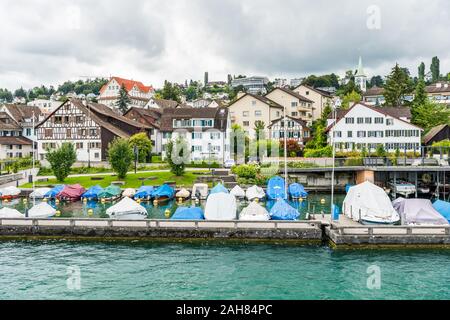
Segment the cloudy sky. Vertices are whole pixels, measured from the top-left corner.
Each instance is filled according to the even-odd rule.
[[[263,75],[288,78],[333,72],[343,75],[346,70],[355,68],[361,54],[368,75],[386,74],[395,62],[410,68],[413,74],[417,74],[417,65],[424,60],[428,69],[432,57],[438,55],[441,61],[441,72],[450,72],[450,0],[341,0],[337,1],[325,0],[133,0],[122,1],[102,0],[0,0],[0,87],[14,89],[21,86],[28,88],[39,85],[57,84],[67,79],[76,80],[83,76],[107,76],[114,75],[136,79],[158,87],[166,80],[182,82],[186,79],[203,79],[203,73],[209,70],[210,80],[225,80],[227,74]]]

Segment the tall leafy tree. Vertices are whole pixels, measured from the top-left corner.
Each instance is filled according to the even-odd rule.
[[[415,115],[412,120],[414,124],[422,128],[427,132],[432,128],[439,125],[444,124],[449,124],[450,110],[444,105],[427,100],[424,104],[420,105],[415,108]]]
[[[116,138],[109,144],[108,149],[108,160],[113,170],[117,175],[120,180],[125,178],[134,158],[133,152],[128,140],[121,138]]]
[[[116,107],[122,112],[122,114],[126,113],[128,111],[128,107],[131,103],[131,100],[123,84],[121,88],[119,91],[119,97],[116,103]]]
[[[436,56],[432,58],[432,62],[430,68],[430,69],[432,76],[432,81],[434,82],[439,80],[440,76],[440,61],[438,57]]]
[[[176,85],[166,80],[164,84],[164,86],[160,93],[162,98],[164,99],[176,101],[180,103],[181,101],[181,93],[180,88]]]
[[[384,83],[383,78],[379,75],[375,76],[373,76],[369,82],[370,87],[382,87]]]
[[[0,102],[12,102],[13,98],[13,96],[11,92],[7,89],[4,89],[0,88]]]
[[[423,62],[422,61],[418,68],[418,74],[419,80],[424,80],[425,78],[425,63]]]
[[[76,161],[76,152],[73,143],[63,143],[59,149],[53,150],[48,150],[46,155],[46,159],[50,164],[52,170],[56,178],[59,182],[63,182],[70,172],[72,166]]]
[[[27,93],[23,88],[22,86],[21,88],[20,88],[16,90],[15,89],[14,96],[16,97],[27,98]]]
[[[393,68],[390,74],[387,78],[386,83],[384,87],[385,91],[384,93],[385,99],[385,104],[389,106],[393,106],[395,107],[403,105],[405,95],[410,94],[413,89],[413,84],[406,69],[401,68],[397,63]]]
[[[355,102],[357,102],[361,101],[361,95],[355,90],[349,93],[348,93],[342,97],[342,107],[343,109],[347,109],[352,106]]]
[[[189,147],[186,140],[180,136],[175,141],[171,140],[167,145],[167,161],[171,169],[171,171],[174,175],[179,176],[184,176],[186,163],[190,162],[189,161],[190,153]]]
[[[151,155],[152,147],[152,143],[151,141],[145,132],[142,132],[132,136],[129,140],[130,145],[133,149],[134,151],[135,146],[138,150],[138,156],[139,162],[143,163],[147,161],[147,160]]]

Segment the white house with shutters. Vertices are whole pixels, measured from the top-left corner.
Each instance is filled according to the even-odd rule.
[[[333,119],[329,118],[327,131],[329,144],[331,141],[331,136],[334,131],[334,142],[337,150],[344,151],[361,150],[365,147],[367,151],[374,152],[379,144],[383,145],[384,149],[389,152],[395,152],[397,149],[401,151],[416,151],[420,150],[423,129],[416,126],[411,123],[411,113],[409,108],[405,107],[373,107],[360,102],[355,104],[347,110],[338,110],[336,124]]]

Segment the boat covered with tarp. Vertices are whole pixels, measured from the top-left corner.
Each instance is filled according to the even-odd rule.
[[[152,193],[152,198],[153,198],[160,201],[170,200],[174,198],[175,192],[175,191],[172,187],[167,184],[164,184],[161,186]]]
[[[450,222],[450,202],[439,200],[438,200],[433,203],[433,205],[434,209],[440,213],[445,219]]]
[[[179,207],[171,218],[171,220],[203,220],[205,219],[203,211],[200,207]]]
[[[74,184],[76,185],[68,185],[64,187],[64,188],[56,197],[60,199],[60,200],[69,201],[76,201],[80,200],[82,196],[86,191],[86,189],[80,185],[78,184]]]
[[[270,215],[268,211],[262,206],[259,203],[255,202],[251,202],[247,207],[242,210],[239,216],[239,220],[248,221],[266,221],[270,220]]]
[[[56,215],[56,209],[52,207],[52,206],[45,202],[43,202],[34,206],[30,209],[28,211],[28,217],[31,218],[38,218],[36,219],[42,218],[40,219],[50,218]]]
[[[308,196],[308,192],[307,192],[302,184],[296,183],[290,184],[288,189],[290,197],[296,199],[302,198],[306,198]]]
[[[230,192],[223,186],[224,185],[220,183],[215,186],[215,187],[211,189],[210,194],[223,193],[229,194],[228,193]]]
[[[7,187],[0,190],[1,198],[1,199],[6,200],[18,198],[21,193],[21,190],[18,188],[14,186],[9,186],[11,187]]]
[[[119,186],[113,185],[111,185],[107,187],[97,195],[99,199],[103,199],[107,201],[112,201],[116,200],[121,197],[122,192],[121,188]]]
[[[350,188],[354,186],[353,184],[346,184],[345,189],[346,193],[348,193],[350,189]]]
[[[151,196],[154,191],[155,190],[153,186],[141,186],[137,191],[135,195],[134,194],[134,199],[146,200],[150,200]]]
[[[99,198],[99,194],[104,190],[101,186],[97,185],[96,186],[90,187],[82,196],[83,199],[94,200]]]
[[[398,198],[393,202],[393,206],[396,211],[400,214],[401,218],[402,224],[409,225],[449,225],[448,221],[437,211],[434,208],[430,200],[426,199],[412,199]]]
[[[0,210],[0,219],[8,219],[23,218],[25,217],[22,213],[15,209],[5,207],[1,209]]]
[[[367,181],[358,185],[351,187],[343,202],[343,213],[349,218],[355,221],[359,221],[366,224],[397,224],[400,220],[400,216],[394,208],[389,197],[383,189],[368,181]]]
[[[233,195],[221,192],[219,193],[211,194],[208,198],[206,203],[205,210],[205,219],[208,220],[222,221],[235,220],[237,213],[237,203],[236,199]]]
[[[299,211],[288,204],[284,199],[281,198],[280,197],[272,208],[270,212],[271,219],[274,220],[288,220],[292,221],[298,219],[300,215]]]
[[[64,189],[65,185],[58,185],[54,187],[49,191],[45,194],[44,198],[46,198],[51,199],[56,198],[57,195]]]
[[[277,176],[270,179],[267,186],[267,195],[269,199],[269,200],[286,199],[285,184],[285,183],[284,179],[278,176]]]
[[[128,197],[124,197],[123,199],[116,204],[112,206],[106,210],[106,214],[111,218],[115,219],[128,220],[142,220],[147,218],[147,210],[143,206],[139,204],[135,201]]]
[[[32,199],[41,199],[45,198],[45,195],[52,189],[50,188],[37,188],[28,196]]]
[[[187,199],[190,197],[190,193],[187,189],[183,188],[181,190],[176,193],[176,198]]]
[[[202,183],[197,183],[199,184],[194,184],[193,187],[192,191],[191,196],[193,199],[204,200],[208,197],[209,189],[208,184]]]
[[[263,200],[266,196],[264,189],[258,186],[255,185],[247,189],[246,194],[246,198],[250,201],[252,201],[256,199],[261,200]]]
[[[128,188],[123,191],[122,196],[125,197],[133,198],[136,193],[136,190],[132,188]]]
[[[246,194],[244,190],[238,185],[236,185],[230,192],[230,194],[234,195],[235,197],[240,199],[245,198]]]

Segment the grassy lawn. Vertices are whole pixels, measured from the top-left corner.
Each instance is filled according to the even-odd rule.
[[[154,178],[151,180],[145,180],[143,185],[152,185],[150,186],[161,185],[167,181],[172,181],[176,182],[177,186],[186,186],[184,187],[192,186],[198,176],[194,173],[204,173],[208,170],[200,170],[193,172],[186,172],[184,176],[180,177],[175,177],[172,173],[168,172],[143,173],[141,174],[130,174],[126,176],[124,188],[138,188],[142,185],[142,181],[138,180],[140,178]],[[86,176],[81,177],[67,178],[64,182],[64,184],[81,184],[83,187],[88,188],[92,186],[99,185],[102,187],[108,187],[112,182],[120,180],[113,176],[98,176],[94,177]],[[37,182],[35,186],[51,186],[59,184],[55,179],[51,179],[47,182]],[[32,188],[32,184],[28,183],[21,186],[23,188]],[[93,180],[91,179],[104,178],[101,180]]]

